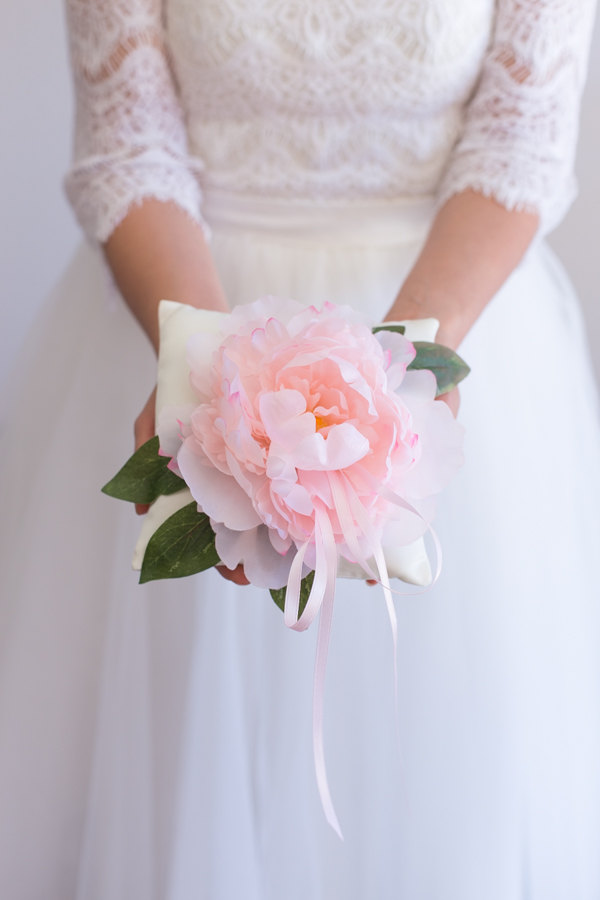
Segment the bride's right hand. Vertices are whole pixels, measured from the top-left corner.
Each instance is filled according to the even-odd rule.
[[[155,410],[156,388],[154,388],[142,410],[136,419],[134,425],[135,451],[155,435]],[[222,577],[239,585],[245,585],[250,584],[244,573],[243,565],[239,564],[233,571],[223,565],[215,566]],[[149,509],[149,504],[135,504],[135,510],[138,515],[144,515]]]
[[[136,419],[134,425],[134,439],[135,443],[134,450],[136,451],[145,443],[155,435],[155,412],[156,386],[149,397],[140,413]],[[149,510],[149,504],[135,504],[135,510],[138,515],[143,515]]]

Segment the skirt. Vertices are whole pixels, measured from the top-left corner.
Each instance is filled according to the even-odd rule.
[[[465,465],[441,501],[435,525],[444,554],[441,578],[428,592],[407,588],[395,601],[399,622],[398,672],[399,740],[395,718],[392,643],[382,591],[359,582],[338,581],[325,692],[325,748],[331,792],[346,840],[340,841],[323,819],[312,760],[311,704],[316,625],[302,635],[288,630],[267,591],[227,583],[217,573],[139,586],[129,563],[140,525],[131,507],[105,497],[99,489],[132,452],[132,424],[153,385],[154,363],[147,341],[114,291],[98,251],[83,246],[49,300],[8,385],[2,437],[0,619],[0,886],[9,900],[537,900],[597,900],[600,895],[600,597],[595,559],[600,542],[600,439],[595,388],[576,298],[557,260],[542,242],[536,244],[483,313],[460,349],[472,370],[462,389],[461,419],[466,428]],[[248,302],[266,293],[318,304],[328,300],[361,308],[375,324],[383,318],[425,239],[434,209],[429,198],[311,208],[310,204],[241,200],[214,195],[205,202],[215,259],[231,304]]]

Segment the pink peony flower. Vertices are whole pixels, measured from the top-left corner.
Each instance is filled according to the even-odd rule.
[[[317,593],[322,594],[334,577],[338,557],[368,567],[367,559],[381,558],[380,547],[391,540],[400,545],[410,544],[425,532],[434,512],[433,497],[444,487],[462,461],[462,430],[444,403],[435,402],[435,377],[428,371],[406,371],[415,354],[413,345],[399,333],[383,332],[373,335],[370,327],[354,309],[326,304],[321,310],[269,297],[235,309],[222,326],[221,335],[194,335],[186,345],[191,384],[200,402],[176,427],[182,438],[175,464],[200,508],[211,517],[219,557],[231,569],[242,561],[249,580],[259,586],[276,588],[298,580],[299,565],[316,570]],[[161,446],[173,447],[173,416],[171,426],[161,430]]]

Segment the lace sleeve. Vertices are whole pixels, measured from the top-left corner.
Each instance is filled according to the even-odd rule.
[[[480,81],[467,109],[461,137],[453,152],[441,188],[441,201],[467,188],[472,188],[495,199],[507,208],[534,211],[540,215],[542,232],[546,232],[559,222],[576,193],[573,169],[577,135],[580,98],[584,81],[595,6],[594,0],[498,0],[493,39],[486,55]]]
[[[82,227],[90,239],[105,241],[133,205],[148,197],[174,202],[196,220],[200,221],[200,194],[194,171],[199,165],[187,156],[186,134],[181,111],[164,49],[160,0],[66,0],[67,18],[76,102],[74,160],[65,180],[67,194]]]

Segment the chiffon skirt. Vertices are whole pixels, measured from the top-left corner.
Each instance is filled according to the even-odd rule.
[[[441,578],[429,592],[397,585],[399,740],[396,735],[392,643],[381,588],[339,580],[325,691],[325,749],[332,795],[345,837],[342,843],[324,821],[313,769],[311,712],[316,626],[301,635],[287,630],[267,591],[233,585],[214,573],[139,586],[129,564],[139,525],[131,507],[103,496],[99,490],[132,451],[132,423],[153,385],[154,363],[145,339],[113,290],[97,251],[83,246],[47,304],[7,387],[1,454],[0,751],[0,886],[6,900],[443,900],[597,900],[600,896],[600,606],[596,556],[600,542],[600,444],[596,400],[578,306],[560,266],[545,245],[538,243],[487,308],[460,349],[473,370],[463,387],[460,417],[466,428],[465,465],[441,501],[436,527],[444,554]],[[428,199],[324,208],[213,197],[206,199],[214,254],[230,303],[245,303],[267,293],[319,304],[327,299],[360,307],[374,323],[383,318],[424,239],[433,211]]]

